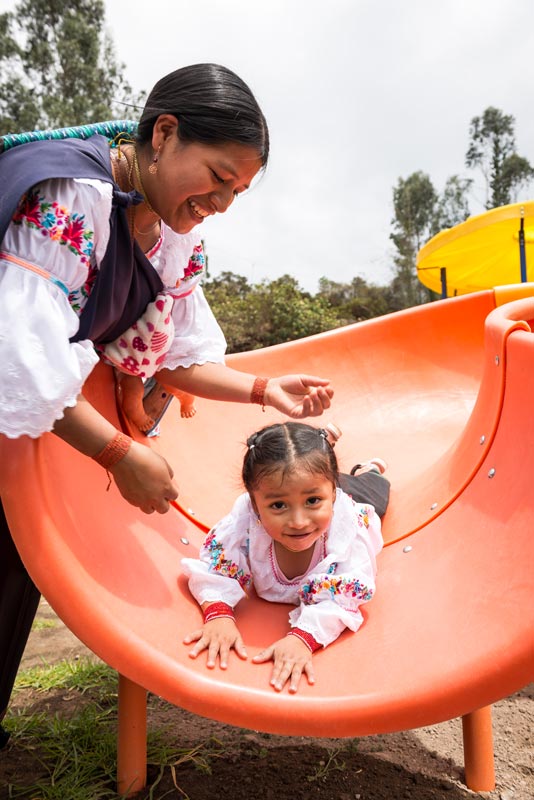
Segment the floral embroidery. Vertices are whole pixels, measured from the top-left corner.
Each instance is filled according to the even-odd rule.
[[[30,228],[39,231],[44,236],[66,248],[72,253],[79,258],[80,262],[87,270],[87,276],[83,286],[69,294],[69,301],[74,311],[79,313],[83,307],[92,290],[98,271],[95,265],[91,263],[91,258],[94,248],[94,232],[85,226],[85,215],[76,213],[70,213],[66,207],[55,201],[49,202],[41,193],[39,187],[35,187],[22,197],[12,220],[15,225],[21,225],[25,224]]]
[[[73,212],[69,214],[68,210],[55,201],[49,202],[41,195],[38,187],[33,187],[21,200],[12,220],[14,224],[21,225],[25,222],[30,228],[40,230],[42,234],[66,247],[74,254],[80,257],[81,262],[89,268],[90,260],[94,246],[94,232],[85,228],[85,215]]]
[[[320,594],[325,591],[329,593],[332,599],[337,595],[347,595],[363,601],[369,601],[375,592],[357,579],[349,579],[339,576],[329,576],[313,578],[307,583],[303,585],[299,592],[299,596],[303,603],[310,605],[320,601]]]
[[[83,286],[75,290],[69,294],[69,302],[74,311],[80,313],[88,298],[91,292],[98,273],[98,268],[92,264],[89,268],[86,280],[83,285]]]
[[[205,256],[204,256],[202,244],[194,246],[193,252],[190,258],[187,266],[184,271],[183,281],[191,280],[193,278],[204,271],[205,265]]]
[[[224,550],[221,544],[216,540],[214,530],[206,538],[203,547],[210,555],[210,571],[216,572],[224,576],[236,579],[242,588],[245,589],[251,585],[251,577],[250,573],[246,573],[243,569],[239,569],[237,564],[225,558]]]
[[[367,530],[369,527],[369,523],[368,506],[361,506],[358,514],[357,515],[357,523],[359,527],[365,527]]]

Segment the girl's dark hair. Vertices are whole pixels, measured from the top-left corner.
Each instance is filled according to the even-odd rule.
[[[172,114],[179,120],[179,136],[182,141],[210,144],[236,143],[250,146],[256,149],[265,167],[269,153],[269,135],[266,120],[250,88],[232,71],[220,65],[207,63],[188,66],[177,70],[160,79],[149,94],[138,126],[137,139],[142,146],[151,140],[154,123],[160,114]]]
[[[251,435],[247,441],[248,449],[243,461],[242,478],[245,487],[249,493],[254,491],[264,477],[281,472],[282,480],[298,468],[304,468],[311,473],[324,475],[335,487],[338,483],[338,465],[334,451],[327,439],[326,432],[303,423],[287,422],[288,423],[270,425]]]

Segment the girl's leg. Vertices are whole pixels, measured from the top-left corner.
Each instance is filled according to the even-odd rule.
[[[24,650],[39,603],[40,594],[23,565],[12,539],[2,506],[0,501],[0,722],[4,717],[11,695],[16,676]],[[7,742],[7,736],[0,725],[0,748]]]
[[[119,382],[121,403],[123,410],[128,418],[136,425],[139,430],[145,432],[151,429],[154,424],[154,420],[150,415],[146,413],[143,403],[144,393],[144,385],[142,379],[132,375],[122,374],[118,376]]]

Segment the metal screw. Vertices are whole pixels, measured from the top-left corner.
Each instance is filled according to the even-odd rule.
[[[482,435],[480,438],[480,443],[481,445],[484,444],[485,440],[485,435]]]
[[[413,549],[411,545],[407,545],[403,548],[403,552],[406,553],[410,552]]]
[[[500,362],[499,356],[497,356],[499,355],[495,356],[495,364],[498,366]]]
[[[496,472],[495,468],[491,468],[488,473],[488,476],[490,479],[494,477]]]
[[[436,508],[437,508],[438,504],[439,503],[435,502],[431,505],[430,509],[433,510]]]
[[[192,516],[195,516],[195,512],[194,510],[189,508],[188,510],[187,508],[188,513]]]
[[[180,540],[184,545],[188,545],[189,544],[189,540],[185,537],[181,537]]]

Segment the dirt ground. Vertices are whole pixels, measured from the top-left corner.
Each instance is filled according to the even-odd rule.
[[[493,715],[495,761],[497,787],[494,791],[476,794],[464,786],[461,721],[457,720],[411,731],[349,740],[319,739],[275,736],[244,730],[205,719],[174,707],[155,697],[149,699],[149,728],[169,730],[185,748],[193,748],[211,739],[211,774],[198,770],[190,760],[159,776],[154,767],[149,769],[149,780],[155,785],[139,794],[137,800],[161,800],[165,797],[195,800],[212,800],[219,797],[235,800],[307,800],[317,797],[326,800],[429,800],[483,797],[489,800],[534,800],[534,683],[495,705]],[[55,621],[54,627],[33,630],[24,658],[23,668],[89,655],[89,651],[64,627],[43,600],[37,617]],[[7,782],[40,768],[34,755],[20,749],[14,739],[0,755],[0,800],[8,800]],[[17,694],[13,707],[28,707],[51,713],[62,713],[67,699],[63,692],[42,694],[25,690]]]

